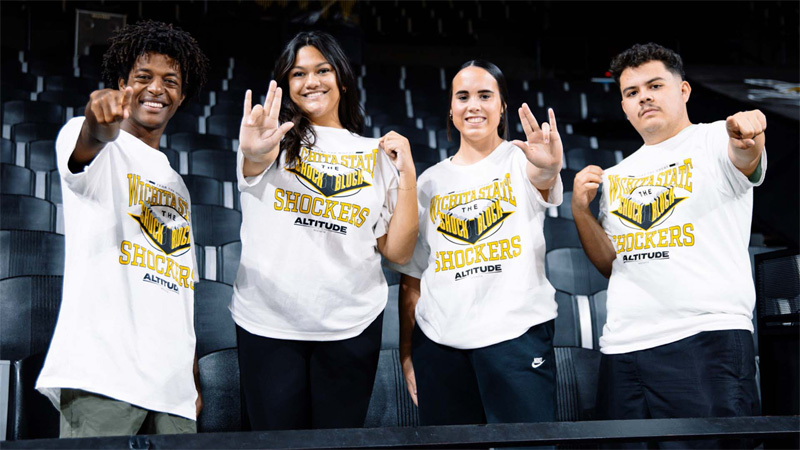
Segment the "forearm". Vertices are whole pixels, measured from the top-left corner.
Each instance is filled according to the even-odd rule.
[[[415,324],[415,311],[416,305],[420,296],[420,280],[416,278],[406,275],[402,275],[399,290],[399,305],[398,309],[400,326],[399,329],[399,350],[401,357],[410,357],[411,351],[412,334]]]
[[[573,216],[578,232],[581,243],[586,254],[589,259],[602,275],[609,279],[612,271],[612,265],[616,255],[613,244],[588,208],[584,210],[577,210],[573,207]]]
[[[548,192],[556,184],[558,176],[560,172],[560,163],[556,168],[546,169],[540,168],[528,162],[526,170],[529,179],[533,186],[543,193]]]
[[[732,142],[729,142],[728,151],[728,155],[735,167],[746,176],[752,175],[756,170],[760,162],[761,156],[765,146],[765,134],[762,133],[754,137],[755,145],[750,148],[744,149],[737,148]]]
[[[385,241],[380,252],[390,261],[399,264],[405,264],[412,256],[418,233],[418,218],[416,188],[416,180],[412,173],[412,176],[401,176],[399,187],[397,191],[397,203],[390,222]]]

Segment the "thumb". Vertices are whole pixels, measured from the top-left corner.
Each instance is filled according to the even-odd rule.
[[[733,116],[729,116],[726,120],[726,129],[728,132],[729,136],[734,137],[738,137],[739,135],[739,127],[736,121]]]
[[[513,143],[512,144],[518,147],[524,151],[527,151],[528,149],[528,144],[520,140],[515,140],[511,142]]]

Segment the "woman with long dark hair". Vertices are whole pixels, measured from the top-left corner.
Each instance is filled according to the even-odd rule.
[[[507,142],[508,104],[506,81],[497,65],[475,59],[464,64],[452,81],[449,120],[460,133],[459,152],[424,172],[419,179],[419,239],[411,262],[399,268],[403,273],[400,290],[400,355],[409,392],[418,406],[422,425],[555,421],[555,358],[552,343],[556,313],[555,291],[545,277],[543,223],[547,207],[561,203],[563,188],[560,179],[563,149],[552,109],[548,121],[540,126],[525,103],[518,111],[528,141]]]
[[[381,343],[382,316],[389,292],[381,267],[381,254],[389,261],[403,263],[411,257],[417,233],[416,175],[408,140],[393,131],[377,140],[359,136],[365,120],[358,101],[355,75],[336,40],[324,32],[301,32],[288,43],[275,66],[275,80],[270,83],[265,104],[252,107],[251,92],[246,93],[240,137],[238,176],[243,216],[241,263],[235,284],[231,308],[237,331],[241,379],[249,419],[254,430],[363,427],[373,385]]]

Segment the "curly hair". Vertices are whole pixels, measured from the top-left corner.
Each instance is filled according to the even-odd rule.
[[[669,71],[679,76],[684,80],[685,76],[682,58],[677,53],[672,50],[651,42],[646,44],[637,44],[626,50],[618,55],[613,59],[609,70],[616,82],[619,83],[622,72],[626,69],[632,67],[634,68],[651,61],[661,61]]]
[[[191,35],[179,28],[165,23],[151,20],[147,20],[125,26],[109,39],[110,46],[103,56],[103,76],[108,86],[116,86],[119,79],[127,80],[131,70],[138,58],[151,52],[165,55],[171,58],[178,64],[182,80],[182,94],[186,95],[184,103],[197,95],[206,83],[209,66],[209,60]]]
[[[340,97],[338,108],[338,115],[343,127],[353,133],[360,134],[364,128],[364,114],[358,96],[357,78],[347,57],[336,39],[328,33],[317,31],[305,31],[297,34],[287,43],[276,63],[274,71],[276,82],[283,89],[284,95],[279,116],[280,123],[291,121],[295,124],[285,136],[280,147],[281,152],[286,151],[286,166],[291,167],[300,161],[300,151],[303,146],[310,148],[315,144],[316,137],[310,120],[298,105],[294,103],[289,95],[289,76],[299,52],[304,46],[315,47],[331,65],[336,76]]]

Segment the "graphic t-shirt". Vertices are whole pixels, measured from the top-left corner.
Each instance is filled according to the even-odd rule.
[[[75,117],[62,128],[56,142],[58,167],[62,178],[65,227],[65,268],[62,305],[53,338],[37,386],[58,408],[61,388],[79,389],[103,395],[150,410],[164,412],[192,419],[196,418],[195,402],[197,394],[193,374],[195,343],[193,320],[194,285],[196,281],[189,193],[180,175],[171,168],[165,155],[124,131],[103,149],[83,172],[72,174],[67,165],[78,139],[85,117]]]
[[[767,165],[766,151],[761,156],[762,177],[754,184],[734,166],[728,155],[728,139],[725,121],[708,124],[691,125],[672,138],[656,145],[641,147],[638,151],[604,173],[600,220],[617,252],[607,293],[607,320],[600,342],[603,353],[625,353],[668,344],[704,331],[735,329],[753,330],[751,319],[755,298],[748,251],[754,186],[762,183]]]
[[[342,340],[359,335],[384,310],[388,295],[388,287],[381,268],[381,256],[377,249],[377,239],[386,234],[395,205],[398,174],[388,157],[378,147],[378,140],[360,137],[344,129],[314,127],[316,141],[313,148],[301,148],[301,162],[287,168],[284,151],[279,160],[258,176],[245,178],[242,172],[244,157],[240,150],[237,169],[243,216],[241,233],[242,253],[230,309],[235,322],[250,333],[273,338],[299,340]]]
[[[557,314],[557,305],[554,299],[555,291],[545,276],[543,223],[547,207],[560,205],[562,199],[563,187],[560,176],[545,201],[540,193],[530,182],[526,174],[527,160],[523,152],[511,143],[503,141],[487,158],[468,166],[458,166],[447,159],[425,171],[418,180],[419,236],[411,263],[393,268],[421,280],[421,293],[415,311],[416,322],[428,338],[440,344],[461,349],[479,348],[519,337],[531,327],[555,318]]]

